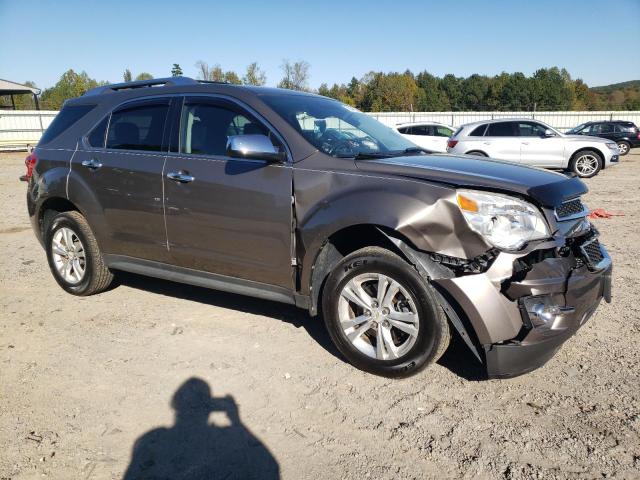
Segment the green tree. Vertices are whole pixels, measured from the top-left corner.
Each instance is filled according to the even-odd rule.
[[[136,76],[135,80],[138,81],[146,80],[150,80],[154,78],[150,73],[144,72],[142,72]]]
[[[264,71],[258,66],[257,62],[253,62],[247,66],[246,72],[243,77],[242,81],[245,85],[249,85],[262,86],[266,84],[266,75]]]
[[[369,111],[414,111],[419,93],[419,89],[412,75],[408,73],[391,73],[387,74],[380,72],[375,72],[365,86],[362,103],[362,108]]]
[[[108,82],[99,82],[89,77],[86,72],[76,73],[74,70],[70,69],[61,76],[59,81],[54,86],[43,91],[41,97],[41,104],[43,109],[48,109],[59,110],[62,106],[65,100],[83,95],[88,90],[107,83]]]
[[[123,78],[124,82],[128,82],[132,81],[132,74],[130,70],[131,69],[126,68],[123,74]]]
[[[182,76],[183,74],[183,72],[179,64],[175,63],[174,63],[171,70],[171,76],[175,77],[178,76]]]

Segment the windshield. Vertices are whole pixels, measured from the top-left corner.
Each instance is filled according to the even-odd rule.
[[[566,133],[568,134],[572,134],[576,133],[580,131],[587,126],[587,123],[583,123],[574,128],[567,131]]]
[[[354,108],[331,99],[307,95],[287,94],[265,94],[260,97],[317,149],[333,157],[384,156],[403,153],[408,149],[415,149],[416,145],[403,137],[396,131]]]

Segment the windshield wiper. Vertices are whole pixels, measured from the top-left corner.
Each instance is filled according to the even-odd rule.
[[[370,153],[360,152],[354,155],[341,155],[337,157],[342,158],[353,158],[356,160],[376,159],[383,158],[388,158],[394,155],[390,153],[368,152]]]
[[[401,153],[405,154],[412,153],[423,153],[430,154],[434,152],[425,148],[416,146],[417,147],[411,147],[404,149]]]

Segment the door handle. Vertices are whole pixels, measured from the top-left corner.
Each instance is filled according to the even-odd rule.
[[[490,142],[483,142],[485,146],[486,145],[490,145],[492,143]]]
[[[182,170],[178,172],[171,172],[167,174],[167,178],[168,178],[175,181],[179,183],[187,183],[191,182],[195,180],[195,177],[194,177],[190,175],[186,172]]]
[[[94,158],[93,158],[89,160],[85,160],[81,162],[81,165],[86,167],[92,170],[100,169],[103,165]]]
[[[529,142],[522,142],[523,145],[529,145]]]

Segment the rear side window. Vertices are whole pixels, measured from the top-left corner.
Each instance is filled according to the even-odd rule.
[[[616,132],[625,133],[635,133],[637,132],[637,128],[632,124],[616,124],[615,126],[615,130]]]
[[[468,135],[471,136],[484,136],[485,131],[487,127],[487,125],[481,125],[477,127]]]
[[[602,123],[600,124],[594,124],[591,128],[590,134],[601,134],[612,133],[614,130],[613,125],[609,123]]]
[[[105,141],[106,133],[109,117],[107,116],[93,129],[87,137],[88,142],[92,147],[103,148],[105,145]]]
[[[168,103],[162,103],[154,104],[146,103],[142,105],[127,107],[112,114],[107,137],[106,148],[111,149],[143,150],[150,151],[161,151],[164,130],[169,107]]]
[[[402,134],[410,134],[411,130],[411,127],[400,127],[402,128],[398,128],[398,132]]]
[[[95,107],[95,105],[78,105],[76,106],[65,106],[58,114],[50,125],[45,131],[40,140],[38,145],[43,145],[50,142],[61,134],[83,117]]]
[[[514,128],[515,124],[512,122],[496,122],[488,125],[487,132],[486,130],[485,136],[504,137],[512,137],[517,135]]]

